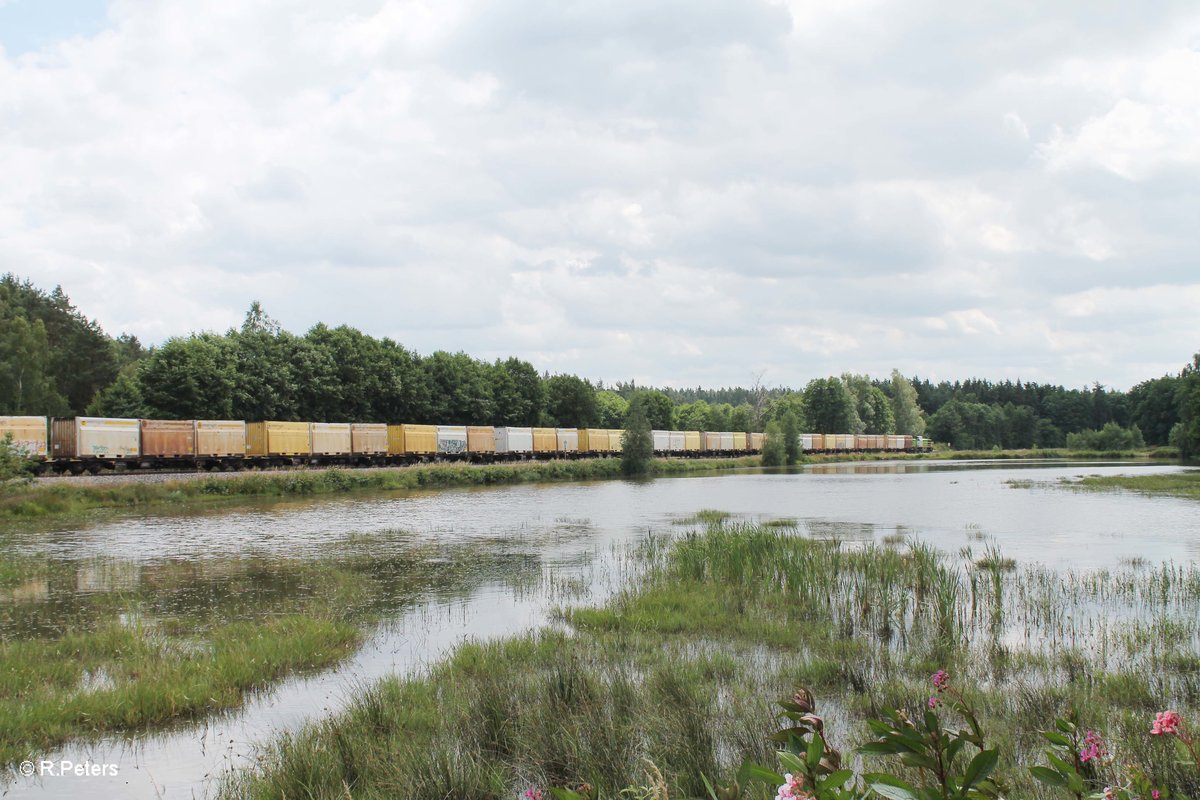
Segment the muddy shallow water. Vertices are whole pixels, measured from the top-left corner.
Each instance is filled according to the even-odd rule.
[[[303,597],[319,597],[324,574],[368,580],[375,589],[361,600],[374,621],[366,644],[336,669],[293,678],[253,697],[241,710],[149,735],[113,736],[42,755],[44,759],[118,765],[117,777],[14,777],[6,788],[11,797],[203,797],[223,772],[252,764],[256,746],[275,734],[338,710],[364,685],[385,674],[411,671],[435,660],[465,637],[502,637],[542,624],[555,604],[603,601],[632,574],[625,548],[648,533],[682,530],[677,521],[708,507],[752,519],[795,518],[800,534],[863,543],[887,538],[923,541],[947,552],[994,547],[1019,562],[1086,569],[1112,567],[1138,559],[1150,562],[1200,560],[1200,514],[1194,501],[1132,494],[1069,491],[1047,484],[1081,475],[1178,471],[1179,466],[1052,462],[899,462],[816,466],[788,473],[761,472],[630,482],[534,485],[277,502],[195,514],[159,513],[10,534],[9,548],[18,556],[47,565],[28,581],[0,594],[0,625],[7,636],[33,635],[65,618],[84,619],[136,600],[141,613],[235,617],[249,609],[290,609]],[[1012,481],[1035,481],[1031,488],[1014,488]]]

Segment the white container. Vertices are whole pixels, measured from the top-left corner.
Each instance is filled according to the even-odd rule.
[[[352,452],[352,431],[350,423],[321,423],[315,422],[310,424],[310,433],[311,451],[313,455],[346,455]]]
[[[557,450],[561,452],[577,452],[579,449],[579,441],[578,429],[572,428],[556,428],[557,446]]]
[[[668,451],[675,453],[683,452],[685,447],[685,433],[681,431],[668,431],[669,439]]]
[[[467,431],[466,426],[455,426],[437,425],[437,453],[447,455],[460,455],[467,453]]]
[[[495,431],[496,435],[496,450],[497,454],[510,453],[533,453],[533,437],[532,428],[508,427],[497,427]]]
[[[720,451],[731,451],[735,449],[734,444],[734,436],[732,432],[720,432]]]
[[[56,419],[52,421],[52,454],[58,458],[101,458],[138,457],[140,453],[140,419],[78,417],[73,419]]]
[[[671,452],[671,437],[669,431],[661,430],[652,430],[653,448],[654,452]]]

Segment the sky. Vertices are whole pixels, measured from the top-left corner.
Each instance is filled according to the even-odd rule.
[[[666,386],[788,385],[846,371],[886,377],[893,368],[936,380],[977,377],[1124,388],[1178,369],[1200,348],[1200,10],[1194,2],[1056,2],[608,0],[604,2],[310,0],[0,0],[0,267],[47,289],[59,285],[110,333],[132,333],[149,345],[195,331],[235,328],[255,299],[289,331],[344,323],[422,352],[462,350],[483,359],[517,355],[548,371]]]

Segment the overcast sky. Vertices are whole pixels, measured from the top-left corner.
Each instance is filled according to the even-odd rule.
[[[850,371],[885,377],[892,367],[938,380],[975,376],[1123,387],[1180,368],[1200,346],[1200,9],[1195,2],[934,2],[568,1],[54,0],[0,0],[0,266],[49,289],[60,283],[84,313],[150,344],[198,330],[236,327],[255,298],[288,329],[300,333],[315,323],[349,324],[423,352],[461,349],[481,358],[520,355],[541,369],[660,385],[749,384],[760,371],[768,385],[801,385],[814,377]]]

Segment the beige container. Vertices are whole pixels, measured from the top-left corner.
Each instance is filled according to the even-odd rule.
[[[78,417],[73,419],[53,419],[51,425],[51,453],[56,458],[106,458],[137,457],[140,452],[140,421],[136,419]]]
[[[194,458],[196,448],[195,435],[195,422],[191,420],[184,421],[174,420],[150,420],[144,419],[140,421],[141,427],[141,453],[143,457],[169,458]]]
[[[256,457],[279,456],[307,456],[311,454],[311,440],[310,423],[304,422],[270,421],[247,422],[246,434],[247,438],[247,455]]]
[[[604,453],[610,451],[609,437],[607,429],[578,429],[578,448],[580,453]]]
[[[757,432],[753,432],[749,434],[749,449],[754,452],[758,452],[762,450],[765,439],[765,434]]]
[[[622,439],[625,431],[621,429],[608,429],[609,452],[616,453],[622,452],[623,448]]]
[[[557,451],[557,436],[556,429],[552,428],[533,428],[533,451],[536,453],[552,453]]]
[[[721,434],[716,432],[702,432],[702,449],[706,451],[719,451],[721,447]]]
[[[195,420],[196,455],[207,457],[242,457],[247,453],[246,436],[246,422],[239,420]]]
[[[384,423],[352,423],[351,428],[351,451],[356,455],[381,455],[388,453],[388,425]]]
[[[732,449],[738,451],[746,451],[749,447],[747,433],[743,432],[733,432]]]
[[[48,419],[44,416],[0,416],[0,439],[4,438],[7,434],[11,434],[13,446],[27,457],[34,458],[46,458],[49,453],[49,438]]]
[[[311,429],[311,451],[313,455],[327,456],[348,455],[352,452],[352,432],[350,423],[315,423],[310,423]]]
[[[697,452],[701,450],[703,442],[701,432],[697,431],[683,431],[684,441],[683,450],[687,452]]]
[[[492,454],[496,453],[496,432],[494,426],[467,426],[467,449],[469,453]]]

